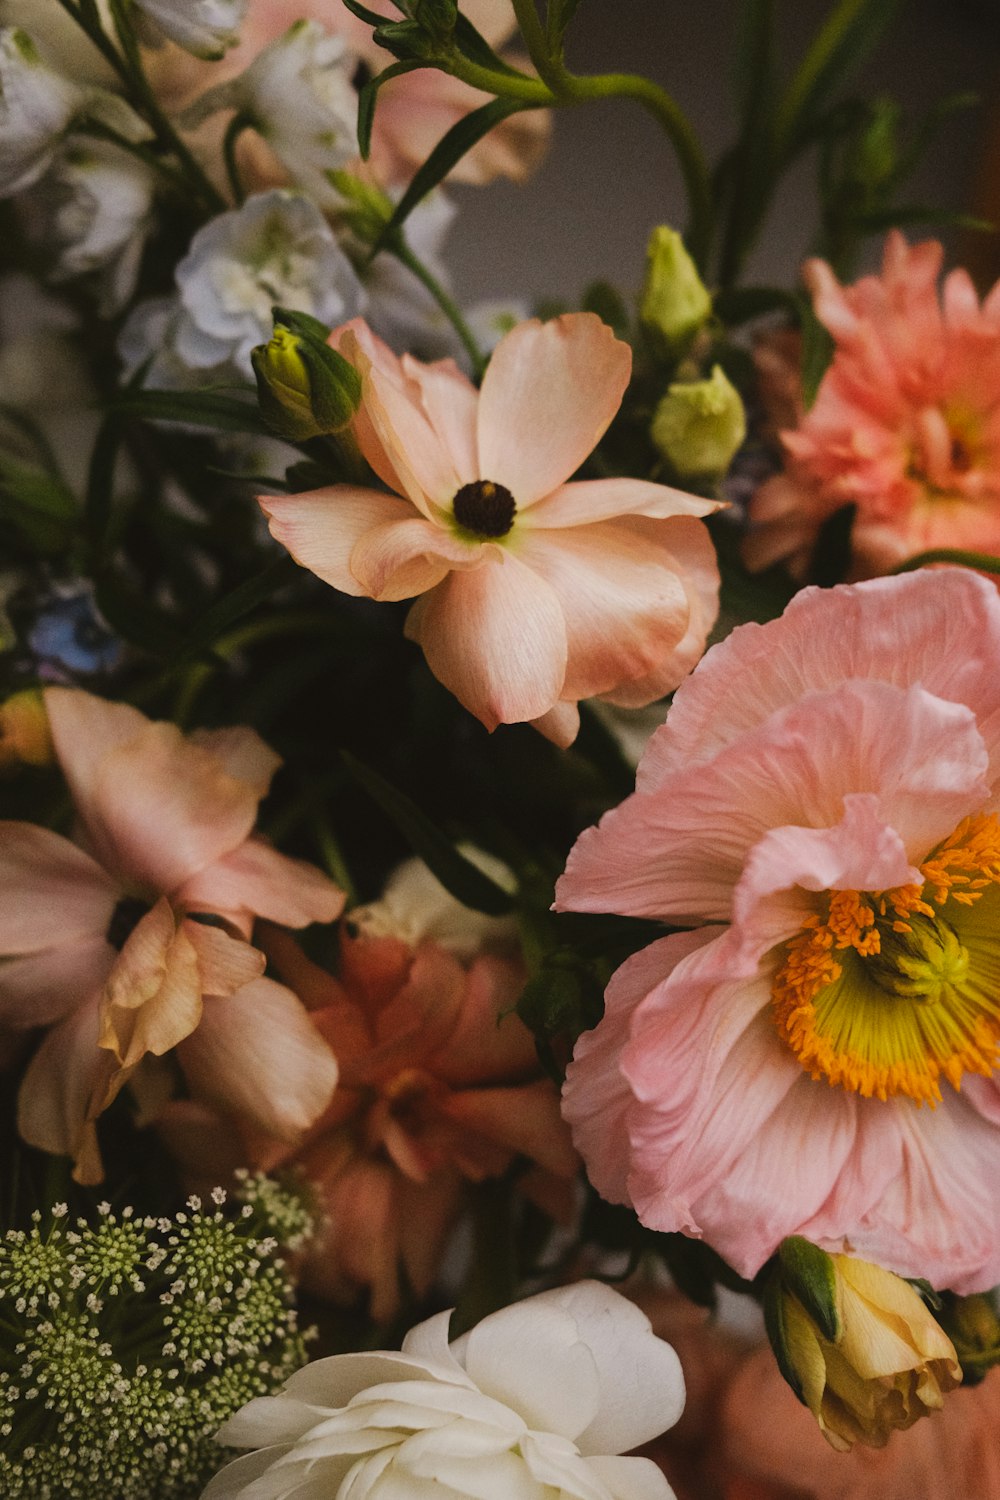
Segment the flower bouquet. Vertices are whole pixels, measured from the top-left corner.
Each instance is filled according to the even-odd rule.
[[[964,98],[907,122],[892,102],[850,92],[893,17],[884,0],[834,0],[813,36],[780,66],[776,6],[741,5],[737,134],[714,163],[673,95],[652,76],[574,68],[574,0],[0,0],[0,1067],[0,1491],[11,1500],[684,1500],[809,1500],[999,1495],[1000,1193],[1000,299],[900,226],[973,221],[913,204],[906,185],[931,134]],[[538,307],[502,285],[488,306],[455,295],[444,248],[461,185],[529,177],[557,118],[614,98],[648,113],[685,191],[649,234],[642,288],[598,284]],[[794,288],[756,285],[745,269],[784,173],[804,156],[819,163],[814,251]],[[858,275],[871,235],[882,237],[881,269]]]

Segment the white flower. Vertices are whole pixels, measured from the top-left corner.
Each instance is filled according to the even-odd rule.
[[[414,858],[403,862],[391,874],[378,901],[352,909],[346,920],[368,938],[395,937],[414,947],[428,939],[461,959],[470,959],[484,948],[510,947],[515,944],[518,930],[516,917],[492,917],[471,909],[457,901],[440,883],[422,860]],[[506,891],[513,892],[515,883],[512,872],[502,861],[469,844],[464,843],[458,846],[463,856]]]
[[[348,1354],[317,1361],[292,1376],[279,1396],[254,1399],[220,1429],[220,1443],[260,1449],[229,1464],[209,1484],[203,1500],[300,1500],[425,1500],[432,1495],[480,1500],[670,1500],[673,1491],[651,1460],[618,1456],[655,1437],[679,1418],[685,1396],[677,1354],[653,1334],[647,1317],[621,1295],[596,1282],[583,1282],[538,1295],[491,1315],[450,1346],[446,1340],[450,1313],[442,1313],[409,1332],[400,1355],[386,1352]]]
[[[0,0],[0,27],[20,27],[27,31],[46,64],[64,77],[79,85],[113,87],[119,83],[118,75],[108,60],[88,37],[81,27],[57,0]],[[110,33],[113,25],[106,0],[96,0],[98,13],[103,30]]]
[[[154,35],[161,33],[182,48],[200,58],[217,59],[238,41],[239,28],[246,12],[248,0],[136,0],[137,7],[154,26]]]
[[[364,289],[318,208],[307,198],[279,189],[250,197],[241,208],[221,214],[198,231],[176,272],[181,312],[173,337],[173,351],[185,364],[197,370],[229,363],[243,376],[251,375],[250,353],[255,345],[267,342],[272,330],[272,307],[276,304],[311,314],[331,326],[357,315],[365,304]]]
[[[342,38],[329,33],[315,20],[301,20],[261,52],[242,75],[207,92],[184,113],[184,124],[194,127],[219,109],[231,109],[248,118],[295,181],[326,207],[338,201],[326,175],[357,156],[357,94],[350,79],[357,60],[347,51]]]
[[[19,28],[6,27],[0,30],[0,197],[13,195],[37,180],[49,165],[64,133],[86,100],[86,92],[46,64],[31,37]]]
[[[143,245],[151,224],[155,174],[141,160],[108,142],[78,138],[65,143],[50,173],[24,199],[23,210],[29,240],[52,260],[51,280],[58,282],[92,274],[98,278],[99,312],[109,317],[123,307],[135,289]]]

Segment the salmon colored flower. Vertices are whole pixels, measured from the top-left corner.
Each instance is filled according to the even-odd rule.
[[[849,288],[842,287],[824,261],[808,261],[803,273],[819,318],[836,341],[834,356],[811,409],[781,438],[789,456],[785,471],[763,484],[752,501],[745,557],[753,570],[783,559],[798,578],[807,575],[821,526],[843,506],[857,507],[851,534],[851,578],[864,578],[888,571],[908,558],[935,548],[956,548],[1000,554],[1000,282],[980,305],[968,273],[955,269],[945,278],[939,299],[937,287],[943,248],[934,240],[910,247],[897,230],[888,237],[881,276],[866,276]]]
[[[281,761],[252,730],[237,728],[183,735],[173,724],[149,722],[138,710],[72,689],[48,688],[44,696],[56,756],[69,784],[77,820],[73,840],[27,822],[0,823],[0,1022],[6,1028],[50,1027],[24,1076],[19,1103],[20,1132],[33,1145],[75,1157],[79,1180],[99,1181],[101,1168],[93,1122],[148,1055],[162,1056],[186,1040],[189,1066],[211,1076],[214,1095],[227,1099],[251,1085],[258,1099],[256,1114],[286,1137],[304,1129],[326,1106],[336,1080],[336,1063],[293,994],[262,976],[264,956],[248,942],[258,915],[295,927],[337,917],[344,894],[320,871],[276,852],[252,833],[258,805]],[[271,1036],[266,1056],[258,1056],[261,1024]]]
[[[632,1204],[649,1227],[704,1237],[745,1276],[753,1276],[785,1236],[794,1235],[960,1291],[982,1290],[1000,1281],[1000,1201],[994,1187],[1000,1163],[1000,701],[1000,599],[994,586],[969,571],[951,568],[799,594],[777,622],[740,627],[711,651],[682,689],[639,765],[637,792],[579,839],[556,892],[560,908],[658,918],[695,929],[663,938],[626,961],[611,980],[603,1022],[580,1039],[567,1078],[563,1108],[595,1185],[607,1198]]]
[[[321,1296],[347,1302],[368,1288],[374,1320],[387,1322],[398,1308],[403,1283],[423,1296],[436,1276],[446,1240],[462,1207],[465,1185],[502,1175],[519,1155],[533,1164],[521,1179],[522,1189],[555,1213],[567,1212],[578,1161],[561,1118],[555,1086],[540,1076],[532,1037],[511,1010],[525,981],[523,965],[512,957],[481,951],[465,963],[430,941],[414,947],[395,937],[350,936],[350,923],[343,934],[340,980],[309,960],[289,934],[273,930],[264,941],[275,970],[298,994],[338,1060],[340,1084],[328,1108],[301,1146],[290,1151],[258,1131],[237,1139],[218,1114],[205,1111],[198,1079],[188,1072],[193,1099],[172,1105],[163,1120],[164,1137],[187,1170],[206,1180],[249,1161],[269,1171],[294,1164],[301,1168],[319,1196],[324,1218],[303,1269],[304,1286]]]
[[[421,645],[433,674],[491,730],[501,723],[529,721],[562,746],[572,742],[579,726],[578,699],[594,697],[638,707],[672,690],[700,656],[717,611],[718,571],[707,531],[697,518],[716,510],[717,504],[639,479],[568,481],[595,446],[617,411],[631,374],[631,352],[597,316],[586,313],[521,323],[501,340],[479,392],[450,360],[426,365],[406,355],[400,360],[357,319],[338,332],[338,347],[363,375],[362,403],[353,429],[366,459],[393,494],[344,485],[286,497],[260,497],[274,535],[302,565],[342,592],[390,601],[418,597],[407,618],[406,634]]]

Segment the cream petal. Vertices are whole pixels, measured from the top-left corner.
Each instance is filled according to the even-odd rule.
[[[589,1466],[614,1500],[675,1500],[674,1493],[661,1469],[651,1459],[636,1457],[594,1456],[586,1459]]]
[[[478,417],[479,477],[506,485],[522,510],[561,486],[595,448],[619,407],[631,374],[632,352],[594,313],[566,314],[544,324],[535,319],[523,322],[504,337],[493,353],[481,390]]]
[[[197,953],[166,899],[162,898],[135,927],[121,950],[106,984],[101,1003],[100,1046],[112,1052],[123,1070],[134,1068],[149,1051],[160,1057],[195,1029],[201,1016],[202,994]]]
[[[335,589],[353,596],[365,595],[366,590],[350,569],[351,554],[359,541],[374,527],[413,518],[413,506],[401,499],[372,490],[336,485],[310,492],[286,496],[260,496],[258,500],[267,518],[272,536],[286,548],[297,562]]]
[[[119,894],[104,870],[82,849],[50,830],[26,822],[0,821],[0,955],[30,954],[73,939],[92,939],[106,930]]]
[[[373,1386],[408,1381],[425,1381],[436,1374],[433,1364],[409,1353],[369,1352],[355,1352],[311,1361],[290,1377],[284,1388],[287,1395],[299,1401],[336,1410],[347,1405],[353,1398]],[[464,1383],[469,1386],[467,1378],[463,1377]]]

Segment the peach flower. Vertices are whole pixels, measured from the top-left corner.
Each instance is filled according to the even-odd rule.
[[[937,289],[943,247],[933,240],[911,247],[897,230],[887,240],[881,276],[868,276],[844,289],[824,261],[808,261],[803,272],[819,318],[835,339],[835,352],[813,406],[782,439],[789,455],[786,471],[762,484],[752,503],[744,556],[753,570],[784,560],[797,577],[806,577],[822,524],[843,506],[855,505],[850,576],[858,579],[889,571],[904,560],[931,549],[956,548],[1000,553],[1000,282],[980,305],[968,273],[955,269],[945,278],[940,300]]]
[[[184,736],[173,724],[151,722],[135,708],[72,689],[48,688],[44,695],[55,751],[70,787],[77,820],[73,840],[23,821],[0,823],[0,1022],[6,1028],[50,1027],[28,1068],[19,1099],[19,1128],[30,1144],[75,1157],[78,1180],[99,1181],[102,1171],[93,1122],[148,1055],[161,1056],[186,1041],[186,1060],[224,1100],[243,1093],[251,1061],[257,1116],[285,1137],[302,1131],[326,1105],[337,1078],[334,1059],[292,993],[262,976],[265,957],[248,942],[257,915],[296,927],[337,917],[344,894],[321,871],[276,852],[252,833],[258,806],[280,761],[252,729],[234,728]],[[267,1056],[259,1056],[260,1027],[271,1035]]]
[[[610,911],[691,926],[635,954],[611,978],[604,1020],[579,1040],[565,1087],[564,1112],[596,1188],[609,1199],[632,1204],[648,1227],[703,1237],[749,1278],[791,1234],[960,1291],[984,1289],[1000,1280],[1000,1083],[996,1071],[1000,1028],[1000,598],[991,583],[967,570],[950,568],[798,594],[779,621],[737,628],[691,675],[639,764],[637,791],[578,840],[556,892],[560,909]]]
[[[357,319],[337,333],[338,347],[363,375],[363,397],[354,430],[364,456],[393,494],[343,484],[288,497],[260,497],[273,534],[301,564],[341,591],[388,601],[419,597],[407,616],[406,634],[421,645],[433,674],[492,731],[499,723],[530,721],[559,745],[571,744],[579,728],[578,699],[592,697],[638,707],[672,690],[700,656],[717,611],[718,572],[708,532],[698,519],[717,504],[636,478],[567,482],[600,439],[617,411],[631,374],[631,352],[596,315],[583,313],[521,323],[501,340],[478,392],[450,359],[427,365],[405,355],[400,360]]]
[[[511,957],[481,952],[466,964],[431,941],[414,948],[397,938],[353,936],[350,922],[343,934],[340,980],[310,961],[288,934],[273,930],[265,940],[269,956],[281,977],[296,990],[339,1061],[338,1092],[301,1147],[290,1150],[259,1134],[245,1132],[239,1144],[220,1118],[202,1109],[197,1079],[192,1080],[193,1103],[176,1104],[164,1115],[164,1137],[181,1162],[204,1178],[249,1161],[267,1170],[297,1164],[316,1188],[325,1220],[309,1252],[302,1278],[308,1290],[337,1301],[351,1301],[363,1287],[370,1291],[372,1317],[382,1323],[396,1314],[403,1284],[424,1296],[434,1280],[448,1236],[462,1205],[465,1184],[503,1175],[519,1155],[533,1164],[521,1180],[522,1188],[554,1212],[568,1211],[578,1161],[559,1113],[557,1091],[540,1076],[531,1034],[511,1011],[524,981],[523,965]]]

